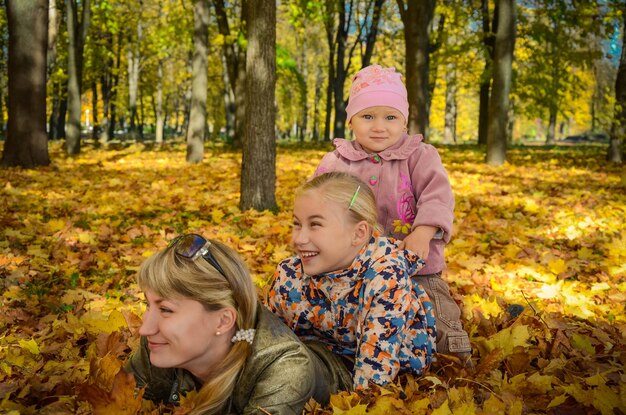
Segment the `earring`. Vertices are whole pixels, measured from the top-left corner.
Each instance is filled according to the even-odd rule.
[[[222,332],[218,331],[216,333],[217,336],[221,335],[221,333]]]

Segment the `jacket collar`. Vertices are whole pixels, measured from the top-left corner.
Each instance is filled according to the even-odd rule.
[[[419,134],[411,136],[405,134],[393,145],[377,154],[385,161],[407,159],[418,147],[423,140],[423,136]],[[363,149],[363,147],[355,140],[350,141],[336,137],[332,142],[341,156],[351,161],[360,161],[371,157],[372,155]]]

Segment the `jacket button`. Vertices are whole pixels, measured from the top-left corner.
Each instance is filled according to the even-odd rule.
[[[370,177],[369,182],[371,186],[372,184],[372,186],[376,184],[378,180],[377,181],[377,177],[373,175],[373,176]]]
[[[372,159],[372,162],[375,163],[380,163],[380,159],[381,160],[379,155],[375,155]]]

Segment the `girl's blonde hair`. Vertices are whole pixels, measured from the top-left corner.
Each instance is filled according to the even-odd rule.
[[[209,250],[224,271],[224,276],[207,261],[202,258],[194,260],[178,256],[171,247],[157,253],[145,261],[139,270],[138,281],[140,288],[144,291],[148,289],[163,298],[183,297],[199,301],[209,312],[232,306],[237,312],[236,329],[249,329],[255,327],[257,315],[257,292],[245,263],[237,253],[222,243],[210,239],[211,244]],[[216,414],[228,412],[228,405],[237,379],[251,351],[251,346],[246,340],[234,343],[226,357],[214,371],[215,375],[204,384],[194,399],[191,414]]]
[[[351,174],[343,172],[327,172],[315,177],[308,181],[299,188],[296,193],[296,197],[316,190],[325,200],[335,202],[341,206],[345,206],[350,220],[355,224],[361,221],[366,221],[372,230],[380,230],[378,223],[376,202],[374,194],[370,187],[357,177]]]

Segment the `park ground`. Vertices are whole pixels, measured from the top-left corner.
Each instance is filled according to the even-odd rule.
[[[238,207],[241,154],[235,150],[209,144],[202,164],[186,164],[183,144],[170,144],[156,150],[137,144],[96,149],[86,146],[79,157],[66,157],[58,143],[50,144],[51,166],[34,170],[0,169],[0,412],[14,414],[173,413],[175,408],[147,404],[134,395],[134,384],[118,371],[138,340],[136,332],[144,308],[143,299],[134,281],[139,264],[180,232],[197,232],[229,244],[245,257],[261,294],[278,262],[291,254],[289,244],[293,190],[309,176],[327,149],[279,145],[277,163],[277,212],[240,211]],[[463,311],[463,321],[472,341],[475,370],[465,369],[453,358],[441,355],[429,373],[419,378],[401,376],[395,385],[361,394],[343,392],[332,397],[329,407],[310,402],[305,410],[309,414],[397,413],[402,414],[626,414],[626,174],[623,167],[605,164],[605,145],[514,147],[507,152],[508,162],[500,168],[484,165],[484,150],[475,146],[439,146],[456,198],[454,237],[446,250],[448,265],[445,275]]]

